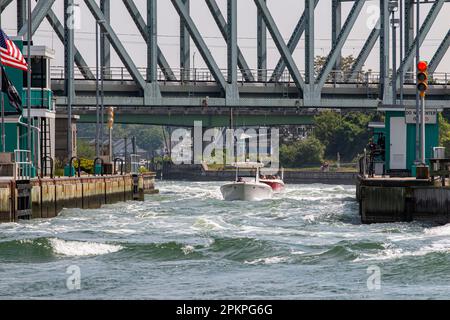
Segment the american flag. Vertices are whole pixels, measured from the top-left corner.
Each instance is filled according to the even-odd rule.
[[[0,48],[1,64],[7,66],[25,71],[28,71],[28,66],[21,52],[17,46],[8,37],[3,31],[4,30],[0,29]]]

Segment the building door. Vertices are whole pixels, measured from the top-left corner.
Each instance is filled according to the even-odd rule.
[[[390,170],[402,170],[406,169],[407,137],[407,127],[406,122],[404,117],[391,117],[390,120]]]

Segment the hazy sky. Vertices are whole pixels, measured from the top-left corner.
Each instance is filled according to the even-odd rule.
[[[170,0],[158,0],[158,38],[159,44],[171,67],[175,69],[179,68],[179,18]],[[121,0],[113,0],[112,5],[112,25],[138,67],[146,67],[146,45]],[[191,0],[191,15],[198,28],[203,36],[218,64],[222,68],[226,69],[226,45],[206,5],[204,0]],[[238,29],[239,45],[247,61],[251,68],[256,68],[256,8],[253,0],[238,0]],[[289,38],[296,24],[304,9],[304,0],[267,0],[269,8],[286,42]],[[76,44],[89,65],[95,66],[95,25],[91,14],[82,0],[75,0],[81,5],[81,29],[76,31]],[[315,12],[315,24],[316,30],[315,55],[325,55],[330,51],[331,35],[331,0],[321,0]],[[366,23],[371,19],[370,7],[378,4],[379,0],[370,0],[366,5],[347,41],[343,50],[343,55],[353,54],[357,56],[367,36],[371,32]],[[422,58],[430,60],[450,26],[450,3],[446,3],[441,11],[422,48]],[[46,45],[55,49],[57,55],[53,65],[63,65],[63,47],[56,35],[51,31],[51,27],[45,19],[34,38],[35,44]],[[11,36],[16,35],[16,6],[15,1],[2,13],[3,29]],[[268,69],[273,69],[280,56],[268,32]],[[366,63],[365,69],[378,70],[378,43]],[[294,54],[294,58],[300,70],[304,70],[303,37]],[[191,42],[191,59],[196,51],[195,66],[200,68],[205,66],[193,42]],[[450,72],[450,49],[437,71],[442,72]],[[53,7],[62,22],[63,8],[63,0],[57,0]],[[134,0],[145,19],[146,13],[146,0]],[[343,3],[343,23],[353,3]],[[115,53],[112,53],[112,66],[123,66]],[[222,12],[226,17],[226,0],[217,0]],[[432,4],[423,4],[422,22]]]

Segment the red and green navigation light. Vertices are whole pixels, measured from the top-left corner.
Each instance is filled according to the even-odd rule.
[[[425,61],[419,61],[417,65],[417,71],[418,69],[417,78],[417,88],[419,92],[421,97],[424,97],[428,88],[428,63]]]

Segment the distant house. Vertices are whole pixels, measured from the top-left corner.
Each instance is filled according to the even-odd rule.
[[[133,144],[131,139],[127,139],[126,148],[125,145],[125,139],[118,139],[120,140],[113,141],[113,152],[114,158],[125,158],[125,152],[128,156],[134,153],[133,150]],[[151,155],[150,153],[136,145],[136,154],[139,155],[141,159],[146,159],[152,156]],[[104,141],[103,145],[105,150],[104,151],[106,155],[109,151],[109,139]],[[95,139],[94,139],[89,142],[90,146],[95,146]]]

